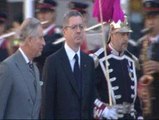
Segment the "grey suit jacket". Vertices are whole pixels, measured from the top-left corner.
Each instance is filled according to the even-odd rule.
[[[41,90],[39,78],[39,72],[36,66],[34,64],[34,68],[35,74],[33,75],[28,65],[25,61],[20,51],[17,51],[17,52],[8,58],[0,64],[0,119],[10,119],[8,118],[15,119],[37,119],[39,116],[40,107],[41,103]],[[34,87],[34,83],[36,84]]]

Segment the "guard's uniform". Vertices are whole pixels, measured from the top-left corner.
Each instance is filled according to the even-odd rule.
[[[153,74],[152,75],[154,79],[152,82],[151,89],[151,114],[147,116],[146,117],[146,118],[151,119],[159,119],[159,113],[158,115],[159,111],[159,74],[158,72]],[[148,43],[147,53],[146,53],[149,60],[151,60],[158,61],[159,63],[159,35],[155,37],[156,38],[150,39],[149,40],[147,39],[145,40],[148,40],[149,44]],[[140,47],[140,48],[145,49],[145,48]],[[144,44],[144,40],[143,43],[141,44]]]
[[[153,74],[152,75],[154,79],[152,83],[152,88],[151,95],[151,114],[149,116],[145,116],[146,119],[159,119],[159,72],[157,72]],[[142,42],[142,46],[143,46],[145,41],[147,40],[148,42],[148,47],[144,48],[144,47],[140,47],[140,48],[148,50],[143,54],[146,54],[148,59],[151,60],[153,60],[159,62],[159,34],[156,35],[152,37],[148,36],[149,37]],[[143,0],[143,6],[145,17],[146,15],[145,19],[149,19],[150,21],[148,22],[153,23],[155,21],[157,21],[159,16],[159,0]],[[159,31],[156,30],[157,24],[153,24],[146,23],[151,26],[152,25],[152,33],[154,30],[157,34]],[[150,32],[151,34],[151,29]],[[142,51],[141,54],[142,56]],[[143,59],[142,61],[144,62]]]
[[[44,29],[44,37],[46,45],[44,47],[42,53],[42,55],[35,59],[35,63],[36,62],[41,74],[39,75],[42,75],[43,65],[44,67],[45,60],[48,56],[52,54],[61,48],[63,43],[62,43],[55,45],[52,43],[54,42],[58,39],[62,37],[62,35],[61,28],[56,25],[52,22],[52,24],[48,24],[50,25],[48,27]],[[43,0],[42,2],[42,0],[38,2],[36,10],[37,13],[47,14],[49,12],[51,12],[53,15],[55,11],[55,9],[57,6],[58,5],[56,1],[52,0]],[[45,18],[44,16],[43,20]]]
[[[42,69],[46,58],[50,55],[55,52],[59,49],[61,48],[63,43],[62,43],[55,45],[52,43],[54,42],[58,39],[62,37],[62,35],[60,31],[61,31],[60,28],[54,25],[52,25],[49,31],[46,32],[48,33],[43,32],[45,33],[44,37],[46,44],[44,47],[43,52],[42,50],[42,55],[35,59],[35,60],[37,63],[38,67],[42,73]]]
[[[152,101],[152,113],[151,118],[159,119],[159,73],[155,73],[153,74],[154,80],[152,83],[153,90],[152,97],[153,98]],[[149,47],[149,53],[150,57],[149,55],[150,59],[151,59],[159,62],[159,34],[157,38],[156,36],[156,41],[155,41],[152,43],[151,44]]]
[[[125,110],[124,109],[125,112],[124,117],[122,115],[121,118],[127,118],[127,119],[132,118],[136,118],[137,116],[141,116],[142,113],[141,112],[139,100],[137,96],[137,80],[136,75],[135,64],[133,60],[129,54],[125,52],[125,53],[121,55],[120,56],[118,52],[116,52],[109,44],[107,49],[108,65],[110,79],[109,81],[111,88],[111,93],[113,105],[120,104],[124,106]],[[97,72],[97,79],[98,77],[97,87],[99,95],[99,96],[103,102],[108,103],[109,103],[108,90],[107,83],[105,78],[104,73],[106,73],[105,64],[104,49],[102,48],[95,53],[94,54],[98,56],[99,62],[99,64],[96,70]]]
[[[7,58],[9,55],[7,47],[8,41],[6,39],[0,38],[0,62]],[[0,11],[0,26],[1,32],[0,30],[0,35],[4,34],[5,30],[4,32],[5,28],[7,19],[7,14],[4,12]]]
[[[9,56],[7,48],[7,41],[5,39],[4,42],[1,43],[3,44],[0,44],[0,62],[7,58]],[[0,42],[3,41],[2,39],[1,38]]]

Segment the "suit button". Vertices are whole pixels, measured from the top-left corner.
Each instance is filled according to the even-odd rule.
[[[30,99],[28,99],[28,102],[30,102]]]

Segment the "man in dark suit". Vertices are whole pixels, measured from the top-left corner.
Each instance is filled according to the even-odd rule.
[[[57,52],[48,57],[44,66],[44,70],[43,79],[47,83],[44,83],[45,87],[44,98],[44,114],[43,118],[54,119],[92,119],[93,117],[93,104],[95,96],[94,71],[94,66],[93,59],[91,58],[80,50],[80,46],[84,37],[84,27],[83,18],[81,14],[79,12],[75,11],[69,11],[69,12],[65,14],[64,18],[63,27],[63,33],[66,40],[64,46]]]
[[[56,25],[55,23],[56,17],[56,9],[57,5],[58,5],[56,1],[52,0],[42,0],[44,1],[40,1],[37,3],[36,10],[36,15],[37,17],[41,22],[46,21],[48,22],[44,24],[43,25],[44,33],[44,37],[46,44],[42,52],[42,55],[35,59],[35,60],[40,71],[41,74],[42,72],[43,66],[46,58],[50,55],[55,52],[62,47],[62,43],[56,45],[52,44],[55,41],[61,37],[62,37],[61,28]]]
[[[39,78],[39,72],[35,64],[32,62],[34,58],[40,55],[45,44],[45,42],[43,36],[43,30],[40,21],[35,18],[28,18],[22,23],[20,31],[20,38],[22,43],[20,47],[13,55],[9,57],[0,64],[0,119],[38,119],[41,103],[41,90]]]
[[[82,14],[84,21],[84,22],[86,25],[87,27],[88,23],[88,19],[89,21],[88,16],[89,15],[87,11],[87,10],[89,6],[87,3],[76,1],[70,1],[68,5],[68,8],[71,10],[76,10]],[[86,38],[85,38],[82,43],[81,45],[81,49],[83,52],[88,54],[90,51],[89,51]]]

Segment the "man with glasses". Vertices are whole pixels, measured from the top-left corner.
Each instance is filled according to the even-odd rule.
[[[88,16],[89,16],[88,12],[89,4],[85,3],[87,2],[75,1],[73,0],[69,2],[68,7],[70,10],[76,10],[82,14],[84,20],[84,24],[86,25],[87,28],[88,23],[88,19],[89,21]],[[88,48],[88,44],[86,38],[85,38],[82,43],[81,45],[81,49],[83,52],[88,54],[89,52],[90,54],[90,50]]]
[[[94,85],[95,77],[94,64],[93,59],[81,51],[80,46],[83,40],[85,35],[84,28],[84,23],[82,15],[79,12],[75,11],[70,11],[64,15],[63,28],[63,32],[65,39],[66,39],[63,47],[55,53],[48,57],[44,66],[44,71],[43,78],[46,82],[44,88],[44,96],[44,114],[43,118],[48,119],[93,119],[93,104],[95,96],[95,83]]]

